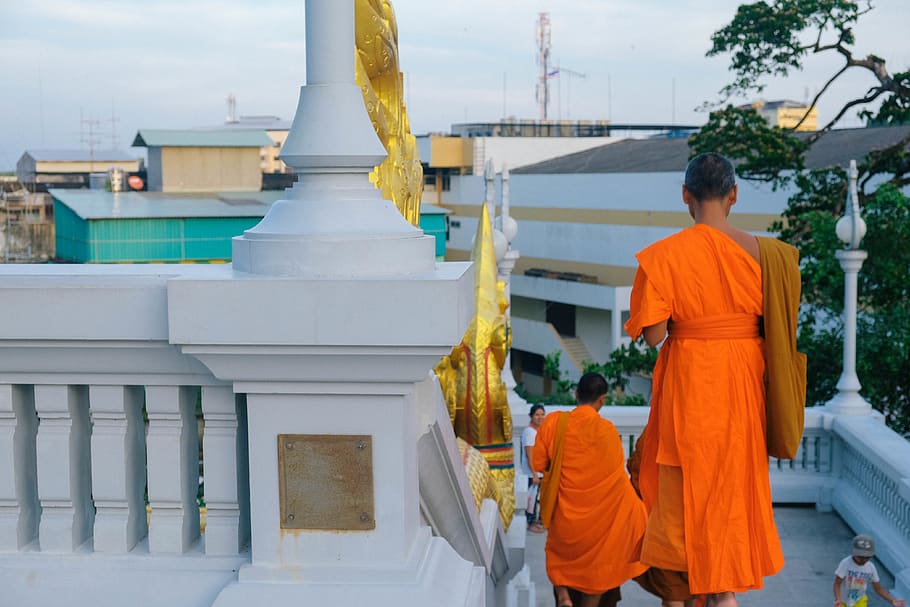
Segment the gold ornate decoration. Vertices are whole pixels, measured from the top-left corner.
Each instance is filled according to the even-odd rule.
[[[498,281],[491,225],[486,205],[484,205],[477,231],[472,256],[475,274],[475,314],[461,342],[435,368],[457,436],[479,451],[483,456],[500,489],[498,503],[504,528],[508,528],[515,511],[514,484],[514,464],[511,413],[508,403],[506,389],[501,378],[510,338],[504,311],[508,304],[504,296],[504,285]]]
[[[361,88],[367,110],[377,135],[388,153],[387,158],[370,173],[370,181],[383,192],[384,197],[394,202],[405,219],[415,226],[419,226],[420,206],[423,187],[423,171],[420,163],[416,140],[411,133],[404,100],[402,75],[399,70],[397,25],[393,8],[389,0],[355,0],[355,70],[356,82]]]

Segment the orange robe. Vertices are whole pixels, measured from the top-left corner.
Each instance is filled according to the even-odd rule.
[[[567,586],[587,594],[603,593],[642,573],[647,568],[637,561],[646,522],[646,514],[642,503],[632,487],[625,469],[622,443],[615,426],[589,406],[579,406],[571,411],[564,437],[562,466],[557,500],[546,543],[546,567],[548,576],[553,585]],[[534,470],[546,470],[554,453],[556,428],[560,413],[552,413],[546,417],[538,431],[533,452]]]
[[[670,335],[662,347],[654,370],[649,430],[642,451],[640,486],[646,507],[652,514],[644,542],[643,562],[663,568],[669,564],[651,556],[678,542],[693,594],[728,591],[739,592],[763,587],[763,576],[773,575],[783,567],[783,556],[773,516],[765,435],[765,403],[763,341],[757,329],[762,311],[761,265],[727,235],[706,225],[697,224],[642,250],[637,256],[640,265],[633,288],[627,332],[636,339],[645,327],[670,319]],[[670,494],[678,491],[675,504]],[[660,508],[654,508],[660,494]]]

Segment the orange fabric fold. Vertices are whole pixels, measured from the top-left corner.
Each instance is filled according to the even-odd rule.
[[[645,571],[646,567],[637,561],[646,522],[644,506],[633,489],[625,470],[622,442],[615,427],[592,407],[581,405],[570,412],[564,438],[561,470],[557,502],[550,525],[545,549],[547,574],[552,584],[570,587],[587,594],[598,594],[618,586]],[[539,470],[546,469],[554,455],[556,430],[560,413],[550,413],[538,430],[533,453],[533,468]]]
[[[639,268],[633,289],[627,332],[635,338],[646,327],[669,319],[671,337],[663,344],[653,374],[651,411],[643,443],[639,482],[645,506],[652,512],[659,497],[668,497],[658,469],[662,466],[676,466],[682,473],[677,509],[681,509],[685,555],[691,593],[699,594],[762,588],[764,576],[775,574],[784,564],[772,510],[765,431],[764,344],[757,327],[763,309],[761,265],[727,235],[706,225],[697,224],[638,252]],[[654,533],[665,539],[668,532],[649,525],[647,536]]]
[[[733,313],[695,319],[673,321],[669,322],[669,337],[679,339],[746,339],[759,337],[759,329],[760,317],[752,314]]]

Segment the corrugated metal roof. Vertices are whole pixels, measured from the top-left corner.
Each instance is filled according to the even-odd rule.
[[[94,150],[90,152],[87,150],[72,150],[50,149],[48,150],[27,150],[23,153],[36,161],[55,162],[89,162],[93,161],[97,162],[122,161],[134,162],[140,159],[122,150]]]
[[[99,190],[84,190],[50,189],[50,193],[54,199],[67,206],[82,219],[142,219],[212,217],[263,217],[274,202],[284,196],[283,191],[242,192],[199,194],[175,194],[155,192],[129,192],[115,193]]]
[[[179,130],[141,129],[137,133],[132,146],[139,147],[267,147],[275,144],[263,130],[218,129],[214,130]]]
[[[674,139],[655,139],[639,140],[629,139],[514,169],[511,173],[522,174],[624,173],[653,172],[671,172],[684,171],[687,165],[689,152],[687,138]],[[846,167],[851,159],[862,160],[868,153],[893,145],[910,133],[910,126],[874,127],[832,130],[815,142],[805,156],[805,164],[807,169],[817,169],[837,166]],[[795,135],[804,139],[813,133],[803,132]]]

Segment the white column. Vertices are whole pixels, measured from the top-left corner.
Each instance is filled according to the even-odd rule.
[[[0,552],[17,551],[37,540],[39,509],[36,480],[36,446],[37,418],[31,396],[24,388],[3,383],[0,387]]]
[[[837,250],[836,255],[845,274],[844,331],[843,369],[837,385],[838,392],[826,405],[834,413],[850,415],[865,415],[873,413],[873,408],[860,394],[861,384],[856,373],[856,335],[858,274],[867,256],[866,250]]]
[[[143,494],[145,486],[145,429],[142,414],[142,388],[127,386],[96,386],[89,387],[89,403],[93,428],[91,443],[92,463],[92,488],[96,509],[94,528],[94,551],[105,553],[127,553],[147,534],[146,512]]]
[[[860,394],[861,385],[856,373],[856,339],[858,274],[868,253],[858,248],[866,232],[866,225],[860,214],[857,187],[858,172],[855,160],[851,160],[848,171],[849,189],[844,216],[836,223],[836,232],[838,237],[848,248],[837,251],[836,255],[845,274],[843,370],[837,385],[838,392],[825,406],[834,413],[845,415],[866,415],[875,413],[872,407]]]
[[[249,523],[248,512],[241,512],[241,503],[245,511],[248,499],[246,486],[248,482],[245,433],[239,434],[237,397],[230,386],[204,386],[202,390],[202,407],[204,416],[203,453],[204,494],[206,509],[205,552],[211,555],[237,555],[249,539]]]
[[[168,281],[169,339],[247,397],[250,486],[251,561],[216,598],[215,606],[351,604],[398,605],[423,604],[482,605],[484,570],[462,559],[447,542],[420,525],[416,450],[417,438],[414,387],[463,335],[469,317],[472,288],[468,264],[435,264],[435,240],[409,224],[369,181],[369,172],[386,157],[368,117],[360,90],[354,82],[354,2],[334,0],[306,0],[307,85],[302,88],[298,110],[280,157],[300,175],[298,183],[273,205],[262,222],[233,241],[233,267],[200,277]],[[336,444],[313,457],[306,444],[321,441]],[[284,440],[279,461],[279,435],[310,435]],[[371,463],[361,450],[371,443]],[[329,512],[321,511],[328,502],[339,505]],[[269,322],[261,321],[265,301]],[[373,493],[361,491],[369,481]]]
[[[86,387],[58,385],[35,385],[35,406],[39,420],[36,443],[38,494],[42,510],[39,528],[40,550],[48,552],[72,552],[90,538],[94,516],[91,500],[90,423]]]
[[[505,251],[497,259],[499,279],[503,281],[505,286],[505,296],[509,304],[505,314],[511,331],[511,275],[520,256],[519,251],[512,248],[512,243],[518,232],[517,222],[510,216],[510,172],[508,166],[504,164],[502,172],[502,192],[501,213],[499,219],[499,228],[506,244]],[[511,370],[511,347],[505,361],[502,378],[507,390],[507,396],[510,406],[513,410],[513,417],[518,416],[524,422],[523,416],[526,416],[527,402],[516,393],[514,389],[517,385]],[[517,431],[520,424],[513,424]]]
[[[387,156],[369,119],[359,87],[355,83],[354,54],[354,2],[332,0],[306,0],[307,85],[301,88],[299,105],[280,158],[300,176],[298,182],[286,192],[286,199],[275,202],[260,223],[233,240],[233,268],[246,273],[285,276],[361,276],[432,272],[435,264],[435,240],[409,224],[369,181],[369,173]]]
[[[195,389],[183,386],[148,386],[146,390],[146,406],[149,422],[147,438],[148,498],[152,510],[148,535],[150,553],[185,553],[199,537],[199,514],[196,497],[198,489],[198,434],[195,416]]]

